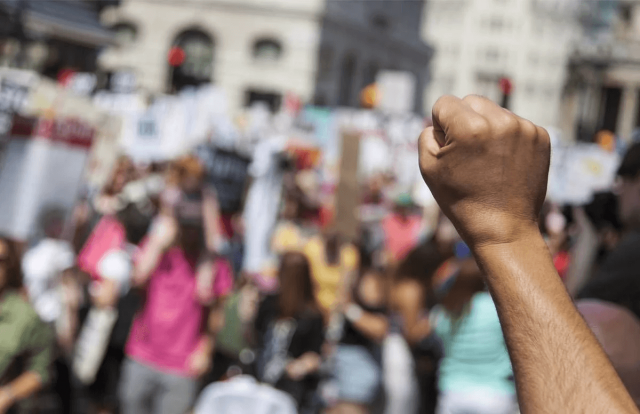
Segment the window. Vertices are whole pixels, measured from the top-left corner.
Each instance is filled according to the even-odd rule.
[[[260,39],[255,42],[253,48],[253,55],[254,59],[264,61],[276,61],[281,57],[282,53],[282,47],[279,41],[272,39],[268,39]]]
[[[334,50],[328,45],[323,45],[320,47],[319,58],[319,78],[326,78],[331,72],[333,68]]]
[[[379,65],[378,63],[374,61],[369,63],[366,68],[362,79],[363,81],[363,87],[365,87],[375,82],[376,81],[376,77],[379,71]]]
[[[137,39],[137,29],[132,23],[119,23],[113,26],[112,30],[114,33],[117,44],[123,46],[131,44]]]
[[[282,95],[278,93],[267,91],[251,90],[247,90],[245,96],[245,107],[251,107],[255,103],[261,102],[267,105],[270,111],[274,113],[278,111],[281,105],[282,99]]]
[[[490,62],[495,62],[499,60],[500,54],[498,50],[494,49],[487,49],[485,52],[485,56],[486,60]]]
[[[180,63],[173,67],[171,83],[172,89],[179,90],[186,86],[195,86],[212,81],[213,74],[214,44],[210,36],[199,30],[187,30],[179,35],[173,43],[173,48],[182,50],[183,56]]]
[[[342,62],[341,72],[339,86],[339,97],[338,104],[344,106],[350,106],[352,103],[352,92],[355,74],[356,72],[356,57],[352,54],[345,56]]]
[[[502,18],[497,16],[494,16],[489,19],[489,27],[491,31],[501,31],[504,25],[504,22]]]

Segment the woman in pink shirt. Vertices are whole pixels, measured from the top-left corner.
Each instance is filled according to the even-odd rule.
[[[403,194],[396,199],[395,204],[394,211],[385,218],[382,223],[385,239],[386,258],[391,263],[398,263],[418,244],[422,227],[422,218],[418,215],[412,214],[411,209],[413,204],[411,197],[407,194]]]
[[[158,218],[147,241],[143,244],[135,266],[133,284],[146,292],[146,302],[134,320],[126,348],[127,360],[124,365],[121,386],[122,414],[182,414],[190,408],[197,390],[197,379],[209,370],[215,332],[222,326],[223,317],[219,299],[229,293],[232,287],[232,274],[227,262],[216,258],[206,248],[202,219],[202,209],[193,208],[193,204],[183,210],[176,208],[178,219],[164,216]]]

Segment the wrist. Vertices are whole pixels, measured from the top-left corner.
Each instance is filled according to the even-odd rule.
[[[508,231],[505,231],[501,237],[487,238],[472,242],[465,241],[471,250],[476,254],[484,252],[511,248],[513,246],[532,243],[534,241],[540,240],[544,242],[537,223],[535,222],[527,222],[514,227]]]
[[[527,235],[505,243],[496,243],[477,246],[472,249],[475,257],[479,265],[489,282],[497,277],[510,279],[532,267],[540,267],[540,266],[553,268],[552,258],[547,245],[539,231],[536,229]],[[537,274],[530,277],[535,277]]]

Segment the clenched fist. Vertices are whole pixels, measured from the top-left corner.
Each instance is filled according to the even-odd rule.
[[[500,107],[489,100],[478,96],[468,96],[463,99],[445,95],[437,101],[433,108],[433,126],[424,130],[419,141],[420,168],[424,179],[444,213],[449,217],[467,243],[472,247],[515,241],[536,229],[539,212],[545,198],[550,158],[550,138],[544,129]]]

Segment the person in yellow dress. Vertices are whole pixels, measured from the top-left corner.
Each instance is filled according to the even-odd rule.
[[[348,242],[343,242],[338,234],[334,232],[327,233],[313,237],[305,244],[304,251],[311,265],[312,275],[315,285],[316,298],[327,323],[332,312],[339,302],[340,292],[346,291],[349,283],[359,266],[359,253],[355,246]]]

